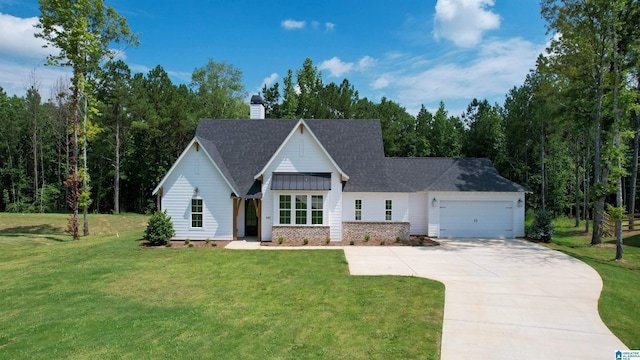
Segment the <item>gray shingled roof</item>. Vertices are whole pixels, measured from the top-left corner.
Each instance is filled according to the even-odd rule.
[[[346,192],[404,192],[427,191],[493,191],[497,192],[528,191],[527,189],[500,176],[488,159],[418,158],[385,158],[380,124],[379,120],[305,120],[308,126],[337,164],[350,177],[342,190]],[[254,176],[261,171],[299,120],[220,120],[202,119],[197,127],[196,136],[234,188],[240,193],[239,197],[261,197],[259,181],[254,180]]]
[[[387,171],[391,174],[398,174],[397,179],[405,185],[411,192],[422,191],[465,191],[488,192],[530,192],[530,190],[499,175],[492,163],[489,159],[481,158],[433,158],[387,158],[388,164]]]

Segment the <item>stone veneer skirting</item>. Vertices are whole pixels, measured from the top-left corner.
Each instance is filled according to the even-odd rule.
[[[369,236],[371,241],[377,242],[382,240],[389,241],[394,241],[398,236],[402,240],[409,240],[410,232],[410,222],[343,222],[342,235],[343,241],[358,240],[363,240],[367,234]]]
[[[308,239],[310,243],[314,243],[323,242],[330,237],[330,226],[272,226],[272,241],[276,243],[281,236],[283,239],[283,243],[302,243],[304,238]]]

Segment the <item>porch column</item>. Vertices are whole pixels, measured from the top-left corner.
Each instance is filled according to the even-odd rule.
[[[233,241],[237,240],[237,218],[239,211],[240,206],[242,199],[240,198],[233,198]]]

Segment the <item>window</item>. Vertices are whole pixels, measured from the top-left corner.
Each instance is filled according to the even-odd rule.
[[[311,223],[315,225],[318,224],[323,224],[323,196],[321,195],[312,195],[311,198],[312,211],[311,218],[312,222]]]
[[[385,217],[386,221],[391,221],[392,219],[392,200],[386,200],[385,203],[386,214]]]
[[[280,195],[279,199],[280,207],[279,205],[280,211],[280,224],[291,224],[291,195]]]
[[[356,200],[355,201],[355,220],[358,221],[362,220],[362,200],[358,199]]]
[[[296,209],[296,224],[299,225],[306,225],[307,223],[307,195],[296,195],[295,197]]]
[[[191,204],[191,227],[196,228],[202,228],[203,226],[203,203],[202,199],[192,199]]]
[[[324,222],[324,195],[292,194],[282,194],[278,196],[279,204],[279,225],[322,225]]]

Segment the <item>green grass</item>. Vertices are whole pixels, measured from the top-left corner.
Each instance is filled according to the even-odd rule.
[[[603,280],[603,289],[599,303],[599,311],[602,319],[612,332],[631,349],[640,349],[640,307],[637,302],[640,297],[640,233],[624,233],[623,260],[615,261],[615,239],[605,238],[600,246],[590,246],[590,234],[583,234],[584,224],[579,228],[573,228],[574,222],[570,219],[557,219],[555,223],[557,233],[548,247],[561,251],[579,259],[592,267],[599,273]]]
[[[213,248],[159,249],[139,247],[147,217],[132,215],[95,215],[90,218],[93,235],[74,242],[64,232],[66,215],[0,215],[0,300],[0,358],[146,359],[151,358],[284,359],[332,358],[337,359],[439,358],[443,311],[444,287],[441,283],[413,277],[350,277],[344,253],[334,250],[290,251],[238,251]]]

